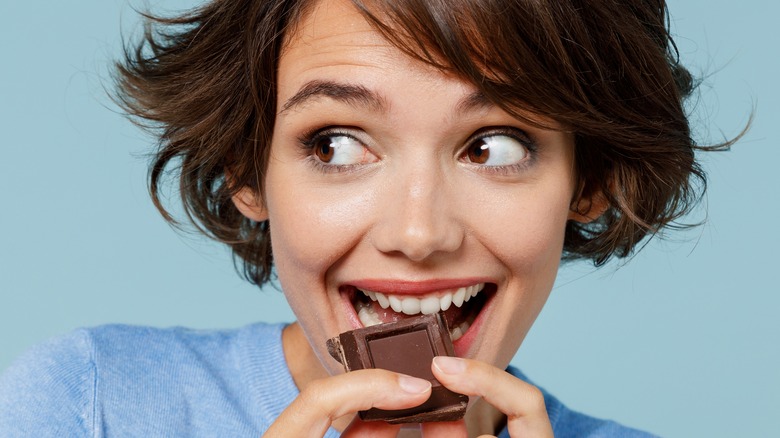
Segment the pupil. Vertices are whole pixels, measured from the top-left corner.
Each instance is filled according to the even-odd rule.
[[[334,152],[334,148],[332,147],[332,143],[330,138],[327,137],[321,140],[316,148],[315,153],[318,159],[325,163],[330,162],[333,157]]]
[[[470,149],[469,154],[469,159],[473,162],[479,164],[484,164],[488,159],[490,154],[488,144],[482,143]]]

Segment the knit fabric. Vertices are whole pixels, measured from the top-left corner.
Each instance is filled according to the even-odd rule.
[[[80,330],[37,346],[16,361],[0,378],[0,437],[259,437],[299,394],[282,353],[281,335],[284,325],[255,324],[234,330],[216,331],[200,331],[182,328],[161,329],[118,325],[112,325]],[[610,421],[600,420],[571,411],[545,392],[545,402],[556,437],[644,437],[651,436]],[[518,370],[510,367],[508,371],[520,378],[526,379]],[[338,432],[330,428],[325,437],[338,437]],[[509,437],[504,430],[500,437]]]

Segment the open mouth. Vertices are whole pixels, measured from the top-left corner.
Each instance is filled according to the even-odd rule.
[[[480,283],[471,286],[449,289],[422,295],[391,294],[353,288],[350,300],[362,324],[366,327],[384,323],[395,322],[399,320],[421,314],[431,314],[443,311],[453,342],[464,335],[484,307],[495,286],[489,283]]]

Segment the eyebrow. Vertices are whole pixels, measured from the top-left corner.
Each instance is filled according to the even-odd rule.
[[[478,90],[471,93],[459,101],[456,107],[457,112],[462,113],[460,114],[481,110],[485,110],[490,109],[496,106],[493,102],[488,99],[482,91]]]
[[[294,95],[285,102],[280,113],[286,112],[318,98],[325,97],[348,104],[364,107],[375,112],[386,112],[389,106],[385,98],[377,92],[360,85],[345,84],[332,81],[315,80],[307,83]],[[456,111],[461,114],[479,110],[489,109],[496,106],[481,91],[477,90],[462,98],[456,106]]]
[[[386,100],[378,93],[363,86],[339,83],[330,81],[321,81],[317,80],[306,83],[298,92],[286,101],[282,108],[281,113],[302,105],[309,101],[322,97],[326,97],[352,105],[362,106],[377,112],[385,112],[388,106]]]

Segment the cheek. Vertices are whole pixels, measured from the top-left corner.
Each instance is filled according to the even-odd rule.
[[[549,270],[550,264],[554,269],[558,265],[563,245],[564,235],[568,212],[568,200],[569,192],[564,190],[547,190],[541,191],[534,189],[526,192],[500,193],[488,201],[481,201],[479,228],[475,228],[495,256],[505,262],[517,274],[537,273]]]
[[[557,266],[562,250],[568,210],[567,206],[560,207],[548,204],[537,205],[534,211],[528,212],[521,231],[514,237],[514,244],[517,249],[516,255],[522,259],[521,261],[536,270],[542,266]]]
[[[561,256],[567,213],[566,203],[552,203],[548,201],[511,206],[505,204],[500,214],[495,214],[489,226],[496,231],[490,235],[491,242],[486,244],[495,258],[505,267],[507,276],[503,295],[499,296],[489,324],[485,324],[478,357],[504,368],[514,356],[547,300],[554,284]]]
[[[266,194],[275,264],[280,272],[294,269],[295,275],[314,275],[321,276],[359,241],[369,221],[373,196],[371,190],[345,190],[343,186],[338,189],[293,183],[285,185],[268,186]]]

